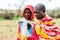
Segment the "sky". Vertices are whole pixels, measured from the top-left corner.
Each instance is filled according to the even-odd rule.
[[[24,9],[25,6],[30,4],[31,5],[35,6],[36,4],[41,3],[45,5],[46,7],[46,9],[53,9],[57,7],[60,7],[60,0],[0,0],[0,8],[3,9],[13,9],[13,10],[17,9],[21,8],[19,9]],[[22,4],[22,5],[21,6],[21,4]]]

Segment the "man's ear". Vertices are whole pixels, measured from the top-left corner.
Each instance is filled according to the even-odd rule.
[[[42,11],[45,12],[45,10]]]
[[[45,12],[45,10],[42,11]]]

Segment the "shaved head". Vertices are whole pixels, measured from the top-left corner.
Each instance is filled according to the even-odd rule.
[[[36,5],[35,8],[35,9],[39,10],[38,9],[44,12],[45,12],[45,6],[42,4],[40,3]]]
[[[42,19],[45,15],[45,6],[43,4],[39,3],[34,7],[34,14],[37,19]]]

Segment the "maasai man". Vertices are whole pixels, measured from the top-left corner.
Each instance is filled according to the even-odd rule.
[[[60,36],[60,32],[58,31],[58,27],[55,23],[53,19],[53,18],[50,17],[46,14],[45,13],[46,9],[45,11],[45,6],[42,4],[41,3],[37,4],[34,8],[34,10],[35,14],[34,12],[35,18],[36,16],[35,22],[37,25],[35,28],[36,32],[39,36],[40,40],[44,40],[42,39],[48,40],[46,39],[51,40],[55,40],[59,39],[60,40],[60,37],[59,34]],[[58,36],[59,36],[59,38],[57,37]]]

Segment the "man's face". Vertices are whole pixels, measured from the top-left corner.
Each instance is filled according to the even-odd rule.
[[[43,17],[43,11],[38,8],[34,8],[34,14],[37,19],[42,19]]]
[[[31,11],[28,9],[25,10],[25,14],[24,14],[26,19],[30,19],[31,15]]]

